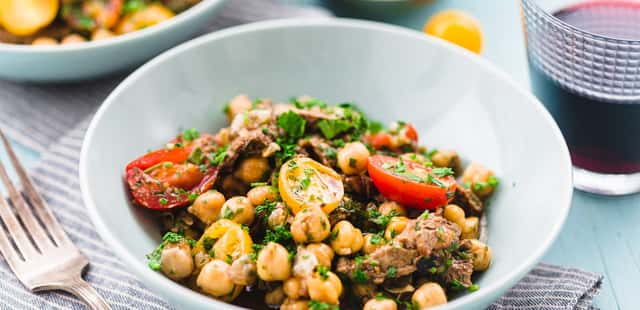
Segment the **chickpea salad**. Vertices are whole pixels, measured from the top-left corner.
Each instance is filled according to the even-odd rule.
[[[0,42],[16,44],[46,45],[71,44],[106,39],[152,26],[167,20],[198,3],[201,0],[42,0],[36,1],[12,0],[10,1],[0,1]]]
[[[418,135],[414,125],[399,121],[387,126],[370,120],[352,103],[328,104],[321,100],[305,96],[293,98],[286,104],[262,98],[252,100],[244,94],[229,100],[224,110],[230,125],[212,134],[187,129],[158,150],[151,151],[132,161],[125,167],[125,180],[134,203],[157,217],[165,234],[159,246],[147,256],[150,268],[192,289],[223,301],[254,309],[423,309],[443,304],[465,291],[472,292],[480,289],[473,281],[474,275],[487,269],[491,263],[491,251],[485,240],[484,206],[498,185],[498,180],[492,171],[477,162],[463,168],[459,155],[453,150],[428,149],[418,144]]]

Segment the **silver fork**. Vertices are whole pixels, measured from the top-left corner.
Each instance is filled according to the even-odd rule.
[[[18,160],[6,137],[0,129],[0,137],[3,141],[7,153],[22,184],[23,192],[18,191],[9,178],[5,168],[0,161],[0,177],[9,193],[12,208],[4,197],[0,197],[0,251],[19,280],[29,289],[34,292],[50,290],[62,290],[70,293],[82,300],[92,309],[110,309],[109,305],[87,282],[82,279],[82,273],[89,261],[70,240],[44,201],[36,190],[25,170]],[[38,218],[33,214],[34,209]]]

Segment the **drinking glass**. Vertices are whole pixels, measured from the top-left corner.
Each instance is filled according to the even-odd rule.
[[[640,192],[640,1],[621,0],[573,1],[551,0],[521,0],[521,11],[527,51],[531,84],[534,93],[542,102],[557,122],[568,144],[574,168],[574,184],[576,188],[589,192],[608,195],[620,195]]]

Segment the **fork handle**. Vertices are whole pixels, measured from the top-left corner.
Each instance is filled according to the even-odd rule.
[[[79,277],[68,280],[69,281],[59,288],[70,293],[74,295],[80,299],[88,305],[91,309],[96,310],[109,310],[111,309],[109,305],[101,296],[90,284]]]

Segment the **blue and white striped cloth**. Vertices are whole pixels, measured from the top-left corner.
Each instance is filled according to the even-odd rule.
[[[96,233],[85,211],[80,194],[77,173],[78,158],[85,130],[91,116],[100,103],[123,77],[116,77],[84,84],[47,86],[37,85],[26,85],[0,81],[0,126],[14,140],[42,153],[42,160],[31,172],[32,176],[58,219],[74,242],[89,259],[91,263],[85,278],[104,296],[114,309],[171,309],[170,305],[145,287],[129,272]],[[603,276],[576,269],[540,264],[504,296],[491,305],[488,309],[592,309],[592,302],[600,287]],[[60,292],[49,292],[34,294],[24,288],[5,263],[4,259],[0,258],[0,309],[86,309],[83,304],[70,295]],[[211,30],[232,25],[264,19],[294,16],[325,16],[326,12],[314,9],[279,5],[266,0],[236,0],[229,3],[217,19]]]

